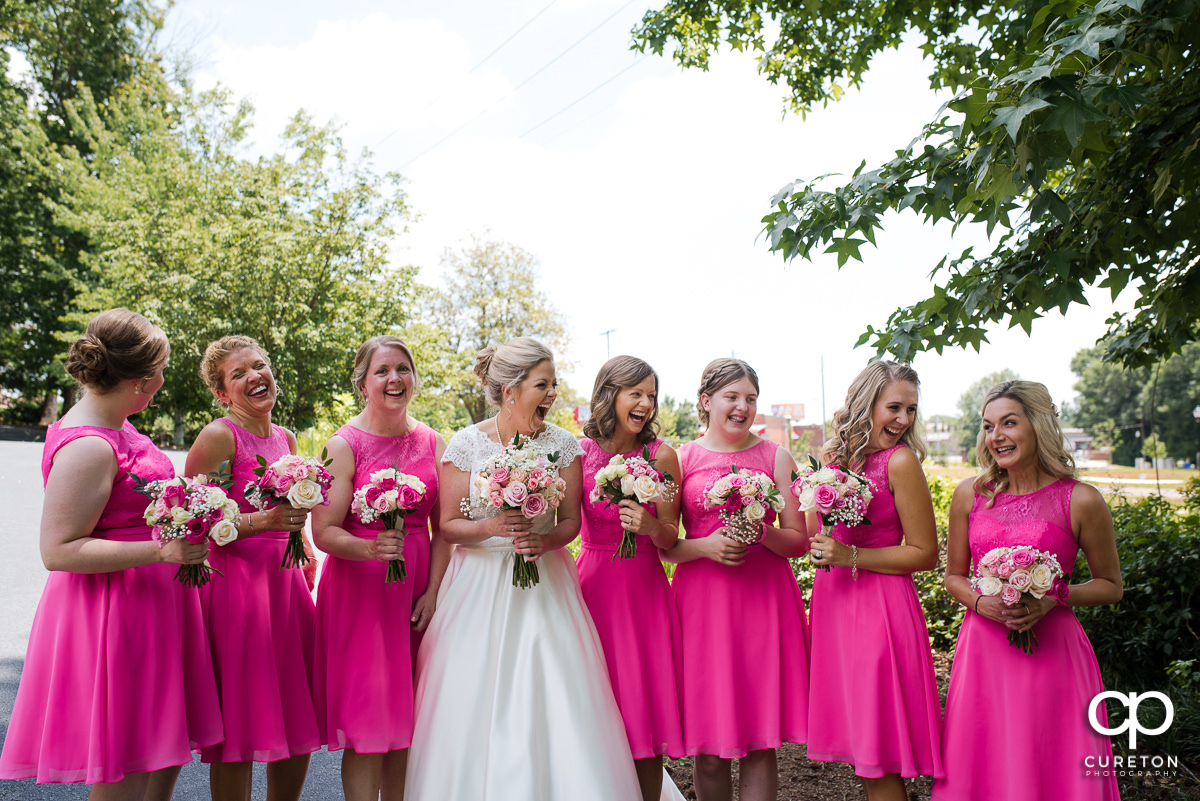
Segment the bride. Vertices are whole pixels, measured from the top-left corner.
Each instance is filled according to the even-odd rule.
[[[418,654],[414,733],[405,794],[406,801],[454,799],[488,801],[493,799],[635,801],[641,794],[624,728],[611,688],[599,639],[584,605],[573,559],[563,547],[577,536],[581,522],[581,448],[571,433],[544,420],[557,395],[553,353],[534,339],[520,338],[478,352],[475,368],[490,403],[501,410],[495,417],[456,433],[443,454],[442,536],[457,546],[439,591],[437,609]],[[519,434],[525,448],[548,457],[556,455],[566,493],[559,507],[528,521],[519,511],[490,510],[472,520],[450,499],[479,497],[472,480],[483,464]],[[528,589],[513,586],[513,552],[536,562],[541,581]]]

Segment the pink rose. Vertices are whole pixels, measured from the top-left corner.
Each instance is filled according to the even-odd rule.
[[[207,530],[207,525],[204,520],[197,518],[193,518],[186,523],[184,527],[186,532],[185,536],[188,541],[192,543],[199,543],[205,541]]]
[[[525,517],[532,519],[545,512],[547,507],[545,499],[541,495],[531,494],[527,496],[522,505],[522,510]]]
[[[1069,586],[1069,581],[1065,578],[1059,578],[1055,583],[1052,590],[1053,596],[1058,603],[1066,605],[1069,598],[1070,591]]]
[[[1036,558],[1030,548],[1021,548],[1011,552],[1011,559],[1012,563],[1015,567],[1026,568],[1031,566],[1036,562]]]
[[[747,479],[740,475],[734,474],[729,477],[730,486],[737,488],[741,488],[747,484]]]
[[[1002,560],[995,568],[994,571],[996,575],[1003,579],[1007,579],[1012,575],[1014,568],[1010,562],[1006,560]]]
[[[1028,571],[1022,568],[1016,568],[1009,578],[1009,585],[1022,593],[1028,592],[1032,586],[1032,579]]]
[[[221,508],[213,508],[208,514],[206,520],[211,525],[216,523],[224,518],[224,510]]]
[[[491,483],[503,485],[509,480],[509,471],[505,468],[499,467],[492,471],[490,478]]]
[[[995,551],[989,551],[980,561],[980,566],[989,570],[990,571],[994,571],[1000,560],[1000,554]]]
[[[527,477],[527,471],[517,468],[510,471],[510,480],[519,483],[524,483]]]
[[[420,502],[423,494],[410,485],[404,485],[399,488],[398,503],[399,507],[405,509],[415,509]]]
[[[837,491],[831,485],[823,484],[816,487],[814,494],[814,500],[819,512],[826,515],[833,507],[838,497]]]
[[[160,500],[167,508],[183,505],[186,500],[186,489],[181,485],[173,483],[164,487]]]
[[[271,487],[279,494],[286,494],[295,482],[291,477],[285,474],[281,474],[276,477]]]
[[[385,493],[381,492],[368,504],[372,507],[371,508],[380,513],[391,511],[391,505]]]
[[[308,479],[308,467],[302,458],[295,457],[293,461],[286,465],[286,473],[295,481],[300,481]]]
[[[1021,596],[1021,592],[1010,584],[1006,584],[1003,588],[1000,596],[1003,603],[1007,606],[1013,606],[1020,602]]]
[[[391,477],[386,477],[381,479],[380,479],[377,485],[382,491],[387,492],[397,488],[397,483],[395,479]]]
[[[734,500],[740,498],[740,506],[745,507],[749,506],[754,503],[756,499],[753,495],[748,495],[744,496],[734,496]]]
[[[379,487],[373,486],[368,486],[364,493],[364,498],[365,504],[371,508],[376,508],[376,502],[384,492]]]
[[[504,489],[502,495],[505,502],[512,507],[521,508],[525,500],[528,495],[528,491],[523,483],[512,483]]]

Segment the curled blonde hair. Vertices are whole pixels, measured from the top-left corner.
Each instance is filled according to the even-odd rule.
[[[759,379],[753,368],[743,360],[732,358],[719,358],[710,362],[703,371],[700,386],[697,392],[697,402],[696,406],[700,422],[707,427],[709,423],[709,414],[703,407],[702,395],[707,395],[711,397],[723,388],[744,378],[749,380],[754,385],[756,393],[760,391]]]
[[[274,376],[274,369],[269,357],[259,343],[251,337],[243,335],[229,335],[208,344],[202,357],[199,369],[200,376],[218,403],[224,408],[217,395],[218,390],[225,390],[223,367],[225,361],[232,353],[244,349],[251,349],[258,353]]]
[[[876,404],[884,388],[893,383],[910,383],[920,389],[919,375],[910,366],[880,360],[870,362],[856,377],[848,388],[844,405],[832,416],[833,437],[822,447],[821,460],[824,465],[837,464],[849,470],[860,470],[866,459],[866,451],[873,429],[873,415]],[[900,439],[924,462],[927,453],[919,413]]]
[[[516,389],[525,379],[531,370],[543,361],[553,362],[553,353],[544,345],[531,337],[518,337],[498,346],[491,343],[477,353],[474,371],[481,382],[488,403],[494,407],[500,407],[503,401],[503,389]]]
[[[981,417],[990,403],[1001,398],[1009,398],[1019,403],[1032,426],[1035,436],[1039,469],[1058,480],[1075,477],[1075,463],[1064,447],[1064,436],[1058,420],[1058,411],[1047,388],[1041,383],[1022,380],[1012,380],[996,384],[988,391],[980,410]],[[992,505],[996,495],[1007,490],[1009,483],[1008,471],[998,467],[992,454],[985,444],[986,433],[981,426],[976,445],[977,459],[982,471],[974,480],[974,491],[986,497],[988,506]]]
[[[382,347],[390,347],[401,351],[408,359],[413,370],[414,384],[414,398],[420,394],[421,384],[420,377],[417,371],[415,360],[408,345],[400,337],[393,335],[378,335],[370,338],[363,342],[356,354],[352,371],[352,387],[355,395],[361,403],[366,403],[366,398],[362,388],[370,368],[370,364],[376,352]]]
[[[583,435],[593,440],[610,438],[616,429],[617,419],[615,401],[622,389],[636,386],[649,377],[654,377],[657,393],[658,375],[648,363],[634,356],[623,355],[613,358],[604,364],[597,375],[591,398],[591,416],[583,425]],[[637,445],[651,444],[656,438],[660,427],[657,420],[658,404],[656,396],[653,409],[636,439]]]

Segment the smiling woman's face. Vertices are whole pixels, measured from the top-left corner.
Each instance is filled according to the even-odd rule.
[[[531,369],[523,382],[510,392],[506,392],[511,419],[519,433],[527,435],[540,431],[544,428],[546,416],[557,397],[557,386],[555,365],[551,360],[543,360]]]

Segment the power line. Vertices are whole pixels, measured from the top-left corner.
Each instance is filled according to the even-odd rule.
[[[566,106],[545,119],[522,134],[520,138],[523,138],[571,108],[628,71],[640,63],[650,55],[647,54],[640,57],[633,62]]]
[[[542,147],[548,145],[573,130],[615,107],[618,103],[614,101],[605,106],[599,108],[590,114],[569,125],[541,142]],[[658,78],[663,77],[671,73],[676,72],[677,69],[673,65],[651,77]]]
[[[472,73],[486,62],[546,11],[551,7],[556,4],[557,0],[553,0],[539,11],[512,34],[491,52],[471,68],[467,73],[468,75]]]
[[[523,87],[567,54],[636,1],[630,0],[612,14],[525,79],[501,98],[455,129],[441,139],[401,165],[400,170],[404,169],[450,139],[507,100]]]

